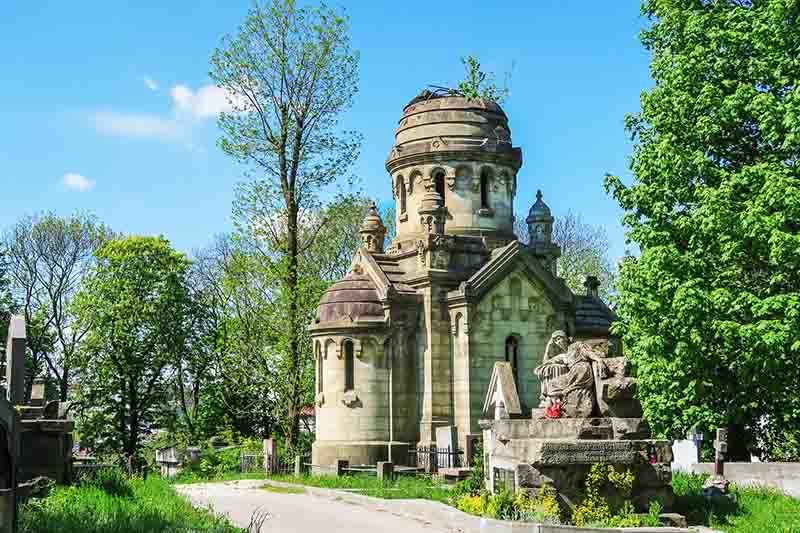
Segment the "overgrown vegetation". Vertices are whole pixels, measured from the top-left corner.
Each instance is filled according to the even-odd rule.
[[[77,486],[56,488],[47,498],[28,501],[21,506],[19,517],[19,533],[66,533],[70,532],[93,533],[188,533],[193,532],[226,533],[244,533],[241,529],[234,527],[225,519],[215,516],[208,511],[196,509],[186,500],[177,494],[166,481],[154,476],[143,479],[138,477],[128,478],[119,469],[101,472]]]
[[[728,533],[792,533],[800,531],[800,500],[788,496],[776,490],[762,487],[732,487],[730,499],[721,498],[710,500],[702,495],[702,486],[707,476],[674,472],[672,484],[675,495],[675,511],[686,516],[690,525],[703,525]]]
[[[494,74],[485,72],[481,69],[481,65],[478,59],[474,56],[469,56],[462,58],[462,62],[466,69],[466,78],[458,83],[458,92],[469,100],[484,100],[502,103],[509,94],[509,90],[507,84],[507,79],[503,87],[499,87],[494,80]]]

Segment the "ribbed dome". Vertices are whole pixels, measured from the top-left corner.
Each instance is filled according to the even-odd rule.
[[[550,209],[547,205],[543,200],[543,194],[539,189],[536,196],[538,200],[534,203],[529,212],[529,218],[539,220],[546,219],[551,217],[551,213]]]
[[[414,99],[405,107],[396,132],[395,142],[387,162],[387,168],[391,169],[396,164],[402,164],[402,160],[419,154],[449,152],[483,152],[498,155],[502,158],[507,158],[509,163],[517,169],[521,164],[521,151],[512,147],[508,119],[501,107],[496,102],[481,100],[472,100],[459,96],[439,96],[424,93]]]
[[[332,322],[348,318],[354,321],[383,319],[384,315],[383,308],[374,284],[367,275],[352,272],[336,283],[324,293],[317,311],[317,323]]]

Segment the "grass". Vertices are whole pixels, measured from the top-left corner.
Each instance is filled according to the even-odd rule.
[[[183,471],[169,481],[173,484],[188,484],[211,483],[253,479],[260,480],[266,479],[266,474],[263,472],[253,472],[249,473],[231,472],[216,473],[209,476],[203,474],[192,472],[185,472]]]
[[[431,476],[397,476],[393,481],[383,481],[369,475],[354,475],[338,477],[330,476],[305,475],[300,477],[290,476],[270,476],[270,480],[297,484],[314,487],[352,491],[368,496],[385,499],[426,499],[447,503],[451,494],[451,490]]]
[[[732,500],[722,500],[711,503],[702,496],[702,485],[706,477],[675,472],[672,483],[675,494],[675,511],[687,516],[690,525],[704,525],[728,533],[800,533],[800,500],[785,495],[777,490],[759,487],[732,487]]]
[[[58,487],[46,498],[28,501],[21,506],[19,517],[19,533],[184,533],[197,532],[220,533],[243,533],[241,529],[233,527],[226,519],[215,516],[209,511],[196,509],[186,500],[175,492],[168,482],[153,475],[146,480],[139,478],[129,479],[116,472],[100,474],[78,486]]]
[[[281,494],[303,494],[306,492],[305,488],[301,487],[280,486],[267,484],[260,488],[269,492]]]

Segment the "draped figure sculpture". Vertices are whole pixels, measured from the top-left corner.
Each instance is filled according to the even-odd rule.
[[[596,407],[595,371],[592,364],[597,365],[599,377],[603,378],[608,375],[608,369],[602,355],[595,351],[589,344],[582,342],[568,343],[568,338],[563,331],[555,331],[552,336],[545,353],[542,365],[533,370],[541,382],[541,407],[546,409],[547,416],[580,417],[590,417]]]

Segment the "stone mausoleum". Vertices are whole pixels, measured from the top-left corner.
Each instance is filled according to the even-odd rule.
[[[363,244],[353,258],[349,274],[324,293],[311,329],[316,359],[316,435],[312,464],[332,465],[341,458],[353,465],[370,465],[387,460],[406,465],[409,447],[435,444],[437,428],[453,426],[459,448],[481,434],[484,401],[496,361],[509,363],[523,413],[540,406],[541,385],[536,373],[553,331],[562,331],[574,340],[607,337],[613,314],[597,295],[597,280],[588,278],[586,294],[575,295],[558,276],[559,245],[551,240],[554,218],[539,191],[528,213],[517,215],[513,207],[522,165],[522,150],[513,145],[507,116],[497,103],[424,91],[405,106],[386,165],[396,207],[396,236],[390,244],[385,242],[386,228],[373,204],[360,230]],[[529,236],[514,235],[514,220],[518,215],[526,219]]]

